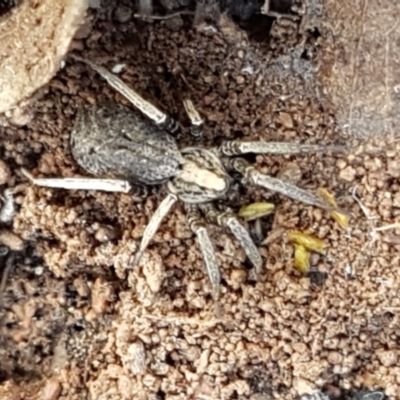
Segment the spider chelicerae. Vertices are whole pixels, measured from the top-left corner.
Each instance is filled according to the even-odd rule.
[[[179,199],[184,203],[188,224],[196,236],[212,287],[212,293],[218,314],[218,301],[220,293],[220,273],[215,253],[204,220],[228,228],[240,243],[254,267],[255,279],[260,276],[262,269],[262,258],[250,235],[232,211],[227,208],[220,212],[213,204],[214,200],[226,198],[233,180],[229,173],[233,171],[242,175],[244,182],[257,185],[310,205],[332,210],[333,205],[317,194],[262,173],[240,156],[247,153],[266,154],[299,154],[328,151],[343,151],[345,147],[337,145],[330,146],[280,142],[246,141],[233,140],[224,142],[220,146],[208,149],[197,145],[179,150],[176,139],[180,128],[178,123],[126,85],[122,80],[104,68],[88,60],[73,55],[75,60],[85,63],[102,76],[108,84],[124,96],[149,119],[143,118],[125,106],[113,104],[87,106],[79,113],[71,134],[71,148],[73,157],[86,172],[103,178],[34,178],[28,171],[23,171],[32,183],[41,186],[69,189],[99,190],[117,192],[130,192],[134,184],[151,185],[165,184],[168,194],[160,203],[144,231],[142,240],[134,259],[133,266],[137,265],[164,218]],[[184,106],[191,123],[191,134],[198,139],[202,134],[203,120],[190,100],[184,100]]]

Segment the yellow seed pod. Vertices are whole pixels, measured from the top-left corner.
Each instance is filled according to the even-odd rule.
[[[310,254],[307,250],[303,245],[295,244],[294,247],[295,247],[294,258],[294,264],[295,268],[303,273],[305,273],[309,272],[310,268]]]
[[[295,244],[304,246],[306,249],[320,253],[324,254],[325,252],[325,245],[324,241],[312,235],[306,234],[299,231],[291,231],[289,232],[288,233],[288,238],[295,243]]]
[[[238,215],[247,221],[249,221],[266,216],[270,214],[271,214],[275,207],[275,205],[271,203],[265,202],[256,202],[249,205],[243,206],[239,211]]]
[[[324,188],[319,188],[318,190],[318,194],[320,195],[330,203],[333,207],[337,208],[337,203],[333,193],[328,190]]]
[[[332,218],[336,221],[339,226],[344,229],[347,229],[349,225],[349,221],[350,217],[348,215],[341,213],[340,213],[337,211],[332,211],[331,214]]]
[[[340,212],[336,210],[337,211],[331,211],[331,216],[337,223],[341,228],[346,229],[347,229],[349,225],[349,221],[350,217],[346,214]],[[337,209],[337,204],[336,200],[334,196],[331,192],[324,188],[318,188],[318,193]]]

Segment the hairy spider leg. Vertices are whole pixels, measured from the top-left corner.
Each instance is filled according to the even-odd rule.
[[[71,56],[76,60],[82,62],[88,65],[106,80],[108,84],[122,95],[128,100],[145,115],[157,125],[171,133],[176,134],[180,133],[180,126],[176,121],[152,104],[143,98],[135,91],[125,84],[121,79],[104,68],[88,60],[75,55]]]
[[[223,143],[218,149],[219,153],[224,156],[232,156],[250,153],[259,154],[280,154],[284,155],[289,154],[301,154],[325,152],[343,152],[347,150],[347,146],[337,145],[319,145],[282,142],[272,142],[252,141],[248,142],[238,141],[228,141]]]
[[[113,192],[117,192],[128,193],[132,188],[129,182],[124,180],[99,178],[74,177],[68,178],[65,177],[61,178],[36,178],[25,169],[21,169],[21,171],[34,185],[44,187],[57,188],[71,190],[95,190]]]
[[[248,231],[242,226],[231,210],[228,209],[223,212],[218,212],[211,203],[198,204],[200,209],[203,212],[207,220],[214,224],[221,226],[228,227],[229,229],[239,242],[254,267],[254,277],[257,281],[261,275],[262,265],[262,258]]]
[[[191,230],[196,235],[197,239],[207,271],[208,276],[212,287],[212,295],[214,302],[214,313],[217,318],[221,318],[221,313],[219,301],[220,295],[220,282],[221,278],[218,264],[213,246],[205,225],[202,221],[197,205],[185,203],[185,207],[187,222]]]
[[[133,267],[137,266],[141,259],[143,254],[159,227],[161,223],[164,218],[169,212],[178,199],[176,195],[169,193],[161,202],[155,212],[152,216],[149,222],[144,231],[141,243],[138,251],[135,256],[133,263]]]
[[[193,137],[196,141],[200,141],[203,137],[203,131],[204,121],[196,109],[192,101],[186,98],[183,102],[185,110],[191,122],[191,125],[190,132]]]
[[[227,159],[228,166],[242,174],[246,181],[284,195],[295,200],[314,206],[329,210],[335,210],[335,208],[326,200],[314,193],[287,182],[281,180],[264,174],[259,171],[245,160],[240,158]]]

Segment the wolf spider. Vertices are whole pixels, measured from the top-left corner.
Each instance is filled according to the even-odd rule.
[[[34,185],[70,189],[98,190],[128,193],[132,188],[131,184],[154,185],[165,183],[168,193],[159,205],[144,231],[140,246],[134,258],[133,266],[137,265],[162,221],[179,199],[184,203],[188,225],[196,236],[212,287],[212,293],[217,315],[220,290],[220,273],[214,250],[203,217],[209,222],[228,228],[240,243],[254,267],[254,274],[257,279],[262,272],[262,258],[250,235],[232,211],[226,208],[222,213],[214,207],[213,201],[227,196],[233,180],[227,171],[235,171],[241,174],[245,182],[257,185],[310,205],[332,210],[333,206],[317,194],[262,173],[238,155],[247,153],[270,154],[299,154],[326,151],[342,151],[344,147],[293,143],[252,141],[244,142],[238,140],[228,141],[217,147],[209,149],[199,146],[178,149],[176,137],[180,129],[178,123],[152,104],[145,100],[112,73],[88,60],[73,55],[75,60],[85,63],[102,76],[108,84],[124,96],[150,120],[144,119],[125,106],[114,104],[89,106],[79,112],[71,134],[72,156],[85,171],[95,176],[102,176],[108,178],[35,178],[25,170],[24,173]],[[184,106],[191,123],[191,134],[198,138],[202,136],[203,121],[190,100],[184,100]]]

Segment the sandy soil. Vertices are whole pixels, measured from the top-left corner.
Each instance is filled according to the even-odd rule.
[[[299,21],[283,20],[273,26],[269,37],[257,43],[223,16],[217,29],[203,23],[196,30],[190,27],[191,17],[185,17],[183,27],[176,31],[179,21],[144,22],[134,18],[129,2],[92,10],[71,49],[111,69],[121,68],[124,81],[188,126],[181,100],[190,97],[207,122],[205,146],[230,138],[302,141],[310,143],[346,143],[351,147],[347,155],[277,156],[258,156],[251,159],[261,171],[277,176],[292,176],[300,170],[299,186],[311,189],[326,187],[333,191],[341,207],[351,213],[350,229],[342,231],[326,212],[248,186],[229,199],[228,204],[235,212],[243,205],[268,198],[278,206],[273,216],[262,219],[259,245],[266,264],[260,282],[250,282],[244,253],[227,231],[210,225],[210,231],[222,270],[222,321],[214,318],[210,288],[199,249],[186,223],[181,203],[166,219],[138,269],[128,269],[146,224],[163,195],[161,188],[144,200],[123,194],[45,189],[24,185],[15,199],[21,207],[13,222],[13,232],[26,240],[25,251],[16,253],[2,297],[0,348],[1,399],[65,399],[295,399],[318,388],[333,398],[348,398],[357,388],[382,389],[393,400],[400,391],[399,342],[400,228],[384,229],[399,220],[400,208],[398,156],[400,145],[396,139],[387,137],[361,142],[339,133],[333,112],[322,105],[323,88],[313,73],[323,39],[310,32],[299,32]],[[19,170],[22,166],[37,176],[74,176],[83,173],[74,162],[69,151],[69,133],[77,110],[85,104],[106,100],[128,103],[86,66],[67,59],[65,68],[37,95],[31,123],[24,127],[1,127],[1,157],[12,172],[7,179],[9,188],[26,181]],[[312,274],[305,276],[293,268],[293,248],[285,234],[292,229],[307,231],[326,241],[327,256],[312,254]]]

